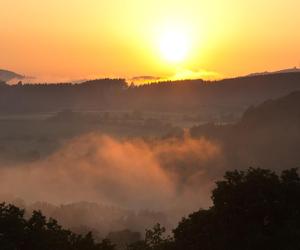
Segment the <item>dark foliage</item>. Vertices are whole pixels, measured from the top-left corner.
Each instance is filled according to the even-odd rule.
[[[0,249],[3,250],[59,250],[114,250],[114,246],[108,240],[104,240],[100,243],[95,242],[91,233],[89,233],[83,236],[75,234],[68,230],[63,229],[54,219],[47,219],[38,211],[34,211],[31,217],[27,220],[24,216],[24,211],[13,205],[8,205],[3,202],[0,206]]]
[[[217,186],[212,195],[213,205],[209,210],[201,210],[182,220],[179,225],[174,231],[174,241],[175,249],[180,249],[193,250],[197,249],[210,250],[223,250],[225,249],[238,250],[242,249],[247,250],[259,249],[280,250],[284,249],[289,250],[293,250],[300,249],[300,179],[296,169],[287,170],[282,172],[281,177],[269,170],[251,168],[246,171],[237,171],[227,172],[223,181],[217,182]]]

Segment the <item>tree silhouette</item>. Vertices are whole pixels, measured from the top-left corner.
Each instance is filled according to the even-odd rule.
[[[296,169],[287,170],[282,172],[281,177],[269,170],[251,168],[246,171],[237,171],[227,172],[223,181],[217,182],[217,186],[212,194],[213,206],[207,210],[201,210],[182,220],[179,225],[174,231],[174,236],[176,249],[204,249],[221,249],[244,249],[248,250],[259,249],[289,249],[291,250],[300,249],[300,180]]]
[[[172,240],[169,236],[165,237],[164,235],[166,231],[167,230],[158,223],[151,229],[146,230],[145,237],[145,239],[132,244],[127,247],[127,250],[165,250],[172,249]]]
[[[75,234],[68,230],[63,229],[54,219],[48,219],[39,211],[34,211],[32,215],[29,219],[24,219],[24,213],[25,211],[13,205],[8,205],[4,203],[0,203],[0,249],[3,250],[59,250],[114,250],[114,246],[106,239],[99,243],[95,242],[91,233],[89,233],[83,236]]]

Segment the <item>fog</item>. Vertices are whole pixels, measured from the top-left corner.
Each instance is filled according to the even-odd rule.
[[[214,180],[221,174],[219,170],[223,167],[222,150],[217,144],[205,139],[193,139],[187,135],[182,138],[148,140],[140,139],[122,139],[98,133],[88,133],[69,140],[59,149],[54,153],[46,158],[30,163],[25,163],[7,166],[3,165],[0,169],[0,187],[2,199],[11,200],[22,198],[26,204],[20,204],[24,207],[28,207],[29,212],[33,208],[45,210],[45,214],[59,218],[60,222],[74,228],[81,226],[99,229],[106,233],[112,230],[120,230],[126,228],[143,231],[145,227],[155,223],[160,222],[172,225],[183,216],[188,213],[210,205],[210,199],[209,194],[214,184]],[[127,210],[138,213],[138,222],[117,223],[118,220],[126,215],[128,217]],[[74,206],[81,209],[81,216],[75,217]],[[116,208],[118,213],[106,214],[112,207]],[[61,204],[75,204],[73,207],[60,207]],[[140,211],[153,211],[145,217]],[[56,211],[59,207],[65,210],[64,214]],[[38,201],[46,201],[48,205],[36,203]],[[82,220],[85,209],[88,215]],[[154,213],[164,213],[162,217]],[[99,216],[102,221],[104,225],[100,225]],[[98,204],[90,204],[85,202],[93,202]],[[95,210],[92,214],[91,207]]]
[[[56,204],[83,201],[99,202],[128,208],[141,209],[145,208],[149,209],[162,210],[183,206],[192,209],[202,206],[207,206],[209,201],[207,191],[211,188],[214,172],[218,172],[217,166],[221,163],[221,150],[216,144],[204,139],[195,140],[186,135],[183,139],[171,139],[151,141],[145,141],[141,139],[118,139],[105,135],[93,133],[84,135],[71,140],[49,157],[29,164],[19,164],[13,167],[2,166],[0,170],[0,186],[1,190],[31,202],[43,200]],[[214,170],[210,169],[213,164]]]

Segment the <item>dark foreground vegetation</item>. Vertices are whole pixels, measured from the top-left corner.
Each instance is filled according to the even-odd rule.
[[[279,175],[269,170],[251,168],[245,171],[231,171],[226,173],[223,180],[217,182],[212,194],[213,205],[208,209],[202,209],[184,218],[173,231],[173,236],[165,236],[165,229],[158,224],[146,232],[144,239],[128,245],[123,248],[129,250],[194,250],[198,249],[209,250],[222,250],[226,249],[237,250],[258,250],[262,249],[277,250],[293,250],[300,249],[300,178],[296,169],[285,170]],[[12,205],[0,204],[0,248],[7,250],[18,249],[22,250],[49,249],[61,250],[68,249],[72,250],[107,249],[116,249],[107,239],[97,244],[90,233],[84,236],[80,236],[62,228],[54,219],[47,219],[39,212],[34,212],[30,218],[24,218],[24,211]]]
[[[38,211],[34,211],[31,217],[27,219],[23,216],[25,211],[13,205],[7,205],[3,203],[0,206],[0,250],[7,250],[63,250],[113,250],[114,247],[108,240],[104,240],[100,243],[95,243],[91,233],[89,233],[84,236],[78,235],[68,230],[63,229],[54,219],[47,219]]]
[[[223,181],[217,182],[217,186],[212,194],[213,206],[206,210],[201,210],[182,220],[179,225],[174,231],[174,249],[230,249],[234,250],[275,249],[295,250],[300,248],[300,179],[296,169],[287,170],[282,172],[280,176],[269,170],[251,168],[246,171],[237,171],[227,172]]]

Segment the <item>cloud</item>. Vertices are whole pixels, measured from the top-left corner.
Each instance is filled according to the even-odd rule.
[[[164,80],[163,78],[156,76],[136,76],[131,78],[130,78],[127,80],[128,82],[136,84],[136,85],[143,84],[151,83],[156,82],[163,80]]]
[[[161,79],[161,77],[153,76],[136,76],[132,78],[129,80],[138,81],[156,81]]]

